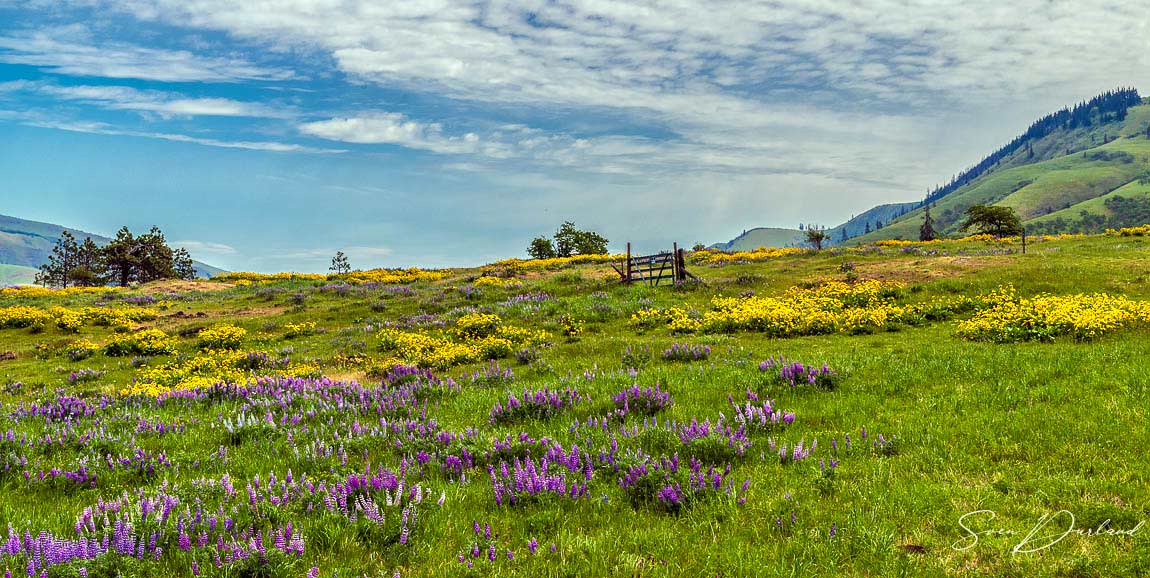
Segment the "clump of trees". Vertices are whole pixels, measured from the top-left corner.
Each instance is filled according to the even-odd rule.
[[[979,233],[992,235],[996,237],[1002,237],[1020,235],[1024,232],[1021,220],[1012,208],[1000,206],[974,205],[966,210],[967,219],[961,226],[962,231],[966,231],[972,228],[977,228]]]
[[[77,286],[101,286],[112,284],[127,286],[132,283],[143,283],[163,279],[194,279],[196,274],[191,256],[184,248],[173,249],[168,245],[164,236],[158,227],[153,226],[147,233],[135,237],[126,226],[121,228],[114,239],[101,248],[88,236],[80,243],[68,230],[62,233],[46,263],[41,266],[34,282],[43,286],[61,288]]]
[[[593,231],[578,229],[573,222],[567,221],[562,224],[552,238],[540,236],[532,240],[527,250],[528,255],[534,259],[545,259],[559,257],[569,257],[576,254],[604,254],[608,252],[608,239]]]

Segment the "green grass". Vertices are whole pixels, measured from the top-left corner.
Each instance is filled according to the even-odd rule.
[[[952,320],[871,335],[766,339],[755,333],[671,336],[663,328],[639,333],[627,321],[638,308],[678,306],[705,312],[715,295],[777,294],[796,284],[842,278],[841,264],[851,260],[860,276],[904,280],[904,300],[978,294],[1010,282],[1023,294],[1105,291],[1150,300],[1150,244],[1141,238],[1098,237],[1033,244],[1025,255],[980,245],[943,243],[924,251],[802,255],[760,263],[691,268],[707,285],[690,289],[619,287],[607,267],[582,267],[528,277],[522,289],[491,289],[470,297],[456,290],[478,271],[455,271],[442,282],[416,284],[412,296],[371,289],[342,296],[302,283],[247,287],[187,293],[151,324],[171,332],[227,320],[249,330],[245,349],[291,350],[293,360],[318,362],[332,377],[371,384],[362,367],[338,367],[331,361],[337,353],[384,357],[367,326],[424,312],[449,321],[467,308],[492,308],[508,324],[554,331],[562,313],[582,319],[587,331],[575,341],[555,337],[536,365],[513,365],[517,380],[509,386],[477,387],[467,377],[479,364],[437,372],[461,382],[463,390],[429,405],[427,411],[445,430],[478,429],[481,442],[524,432],[587,448],[569,429],[574,420],[602,415],[610,405],[610,395],[629,383],[659,384],[674,395],[674,404],[658,420],[715,419],[749,387],[764,387],[757,362],[775,355],[832,367],[842,376],[834,391],[766,389],[776,406],[797,413],[795,425],[771,436],[782,442],[820,440],[812,460],[782,466],[767,448],[767,434],[754,434],[747,456],[731,460],[733,480],[753,480],[745,506],[728,499],[709,499],[676,516],[630,505],[610,468],[597,469],[586,500],[552,499],[514,507],[495,505],[485,469],[473,469],[466,484],[446,480],[436,459],[407,478],[431,490],[407,546],[400,546],[339,516],[263,505],[255,514],[246,509],[245,485],[258,474],[265,483],[270,472],[330,481],[372,465],[398,469],[409,452],[395,449],[395,439],[352,433],[353,422],[370,429],[379,417],[336,407],[317,407],[306,428],[276,427],[231,446],[221,422],[243,411],[258,418],[296,413],[276,405],[243,408],[241,402],[114,406],[96,427],[91,417],[76,421],[74,434],[100,429],[109,435],[99,452],[121,454],[136,446],[166,453],[175,466],[151,478],[103,469],[94,449],[75,442],[26,450],[28,469],[73,468],[86,459],[99,478],[96,488],[64,491],[25,481],[22,474],[0,474],[0,527],[71,536],[77,514],[98,499],[166,486],[187,506],[215,510],[219,495],[191,489],[193,480],[230,474],[239,496],[236,516],[261,529],[291,519],[308,540],[304,557],[217,571],[203,552],[196,558],[205,575],[302,576],[315,564],[323,575],[416,576],[839,576],[1130,576],[1150,573],[1150,543],[1144,530],[1133,537],[1070,537],[1040,553],[1011,555],[1021,536],[983,536],[977,547],[961,552],[951,546],[966,537],[957,520],[968,511],[994,510],[999,518],[970,525],[1026,532],[1043,514],[1069,509],[1084,528],[1111,518],[1113,528],[1128,528],[1150,517],[1147,410],[1150,328],[1121,331],[1096,341],[995,345],[959,340]],[[24,384],[1,393],[0,430],[59,438],[67,427],[10,416],[17,404],[48,400],[61,390],[95,400],[139,374],[126,360],[98,355],[75,363],[59,355],[37,357],[37,344],[62,344],[75,337],[51,328],[37,334],[25,329],[0,329],[0,353],[11,350],[17,358],[0,362],[2,382]],[[594,400],[559,418],[494,427],[487,424],[488,410],[511,391],[572,383]],[[860,428],[898,440],[894,456],[862,451],[843,456],[833,481],[824,481],[817,460],[830,458],[830,440],[858,439]],[[124,575],[180,576],[189,574],[192,555],[171,551],[158,562],[118,560]],[[471,521],[491,524],[499,545],[498,562],[476,561],[473,570],[455,560],[475,542]],[[710,360],[694,363],[664,363],[659,353],[675,341],[710,345]],[[655,355],[632,379],[621,372],[625,347],[648,347]],[[500,305],[511,295],[542,290],[556,296],[533,310]],[[180,434],[135,433],[139,417],[185,424]],[[295,451],[316,443],[349,449],[346,466],[337,456],[310,458]],[[322,333],[285,340],[284,324],[314,320]],[[98,381],[70,387],[66,373],[87,367],[108,372]],[[83,306],[94,296],[19,300],[19,304]],[[101,564],[88,563],[92,575],[114,575],[111,556]],[[650,448],[644,438],[618,437],[622,449]],[[102,343],[110,331],[85,327],[79,335]],[[0,564],[21,575],[23,559],[0,557]],[[193,353],[196,338],[180,338],[183,354]],[[0,464],[19,453],[0,445]],[[536,556],[526,550],[530,537],[541,543]],[[226,445],[227,461],[211,457]],[[75,575],[77,564],[53,575]],[[444,507],[432,502],[444,491]]]

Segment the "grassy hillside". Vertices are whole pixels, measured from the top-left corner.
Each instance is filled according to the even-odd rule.
[[[48,223],[26,220],[0,214],[0,264],[12,265],[37,269],[46,262],[59,237],[65,230],[70,232],[79,240],[89,237],[100,246],[111,240],[105,237]],[[223,270],[194,260],[194,265],[199,276],[208,277],[224,272]]]
[[[746,231],[742,234],[729,242],[716,244],[711,247],[725,251],[748,251],[760,247],[778,248],[800,246],[805,243],[805,232],[795,229],[773,228],[755,228]]]
[[[1146,139],[1146,128],[1150,123],[1150,105],[1131,107],[1125,120],[1091,127],[1055,132],[1034,145],[1034,158],[1022,149],[1002,161],[997,167],[965,186],[933,203],[932,214],[936,220],[936,229],[946,235],[956,235],[965,210],[975,204],[993,204],[1015,208],[1027,225],[1037,224],[1042,232],[1065,232],[1049,227],[1060,217],[1066,222],[1066,231],[1099,230],[1108,225],[1129,226],[1139,223],[1101,223],[1095,217],[1113,216],[1105,210],[1104,199],[1109,195],[1126,196],[1118,190],[1145,179],[1150,173],[1150,140]],[[923,210],[918,208],[880,230],[852,239],[850,243],[859,244],[885,239],[916,239],[923,219]],[[1082,211],[1086,211],[1088,227],[1075,227],[1074,222],[1082,219]],[[1137,185],[1124,190],[1142,198]],[[1063,153],[1044,160],[1039,159],[1059,151]]]
[[[1149,238],[1097,236],[1038,242],[1023,256],[1008,244],[952,241],[918,247],[785,252],[783,257],[726,264],[714,254],[693,254],[688,264],[707,284],[675,288],[622,287],[607,264],[539,267],[529,261],[451,272],[405,285],[337,284],[321,279],[268,278],[244,285],[215,282],[168,284],[104,293],[0,293],[0,433],[0,514],[0,529],[10,525],[18,539],[43,535],[68,556],[30,557],[19,547],[0,551],[0,567],[54,576],[204,576],[350,576],[1080,576],[1137,576],[1150,572],[1146,535],[1071,535],[1038,553],[1012,552],[1041,516],[1061,511],[1057,527],[1129,529],[1150,518],[1144,451],[1150,444],[1146,399],[1150,389],[1150,277]],[[996,312],[1025,304],[986,296],[1006,283],[1022,298],[1103,291],[1124,299],[1118,327],[1081,341],[1056,331],[1025,334]],[[119,331],[81,315],[79,326],[49,322],[21,328],[16,321],[58,305],[78,310],[107,302],[130,328],[162,330],[163,335]],[[819,377],[791,382],[764,361],[780,357],[808,364]],[[1040,341],[992,343],[963,336],[970,323]],[[75,539],[100,541],[113,535],[112,553],[82,555]],[[1087,328],[1098,318],[1079,304],[1058,312]],[[426,373],[392,365],[403,358],[440,365]],[[449,357],[486,347],[498,363]],[[850,276],[879,282],[821,285]],[[164,393],[171,383],[191,383],[188,391]],[[156,351],[125,352],[130,343]],[[500,346],[503,338],[534,345]]]
[[[842,241],[844,230],[847,238],[863,235],[869,226],[873,228],[878,223],[888,223],[914,209],[917,203],[911,202],[907,203],[896,203],[880,205],[854,216],[846,222],[827,231],[831,243],[838,243]]]
[[[16,265],[0,264],[0,287],[31,284],[39,269]]]

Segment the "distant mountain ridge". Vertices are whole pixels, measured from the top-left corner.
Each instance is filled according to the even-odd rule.
[[[930,206],[936,232],[945,236],[958,236],[966,209],[975,205],[994,205],[1010,207],[1018,213],[1029,233],[1042,234],[1099,232],[1103,229],[1139,225],[1150,222],[1150,104],[1131,87],[1107,92],[1045,116],[1031,124],[1026,131],[950,180],[947,184],[931,190],[923,201],[879,205],[826,232],[831,244],[858,244],[887,239],[918,240],[925,207]]]
[[[54,246],[64,231],[68,231],[79,240],[89,237],[100,246],[110,242],[109,238],[79,230],[49,223],[27,220],[0,214],[0,266],[0,284],[29,284],[37,269],[48,260]],[[226,271],[198,261],[193,261],[198,276],[209,277]]]

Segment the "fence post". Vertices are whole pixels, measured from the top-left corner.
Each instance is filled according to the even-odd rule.
[[[626,249],[626,272],[625,283],[630,284],[631,282],[631,243],[628,241]]]
[[[677,242],[673,242],[672,269],[673,285],[678,285],[679,281],[678,252]]]

